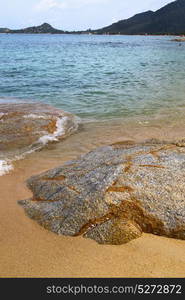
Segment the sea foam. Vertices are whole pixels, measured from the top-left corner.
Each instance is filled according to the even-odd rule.
[[[43,136],[39,138],[38,142],[44,144],[42,145],[46,145],[48,142],[57,141],[58,141],[60,137],[62,137],[71,131],[76,130],[78,125],[76,120],[76,125],[74,126],[75,123],[72,124],[74,125],[68,128],[67,127],[69,121],[70,121],[68,117],[66,116],[65,116],[61,118],[58,117],[56,123],[56,129],[54,133],[52,134],[48,134]]]
[[[4,175],[14,169],[13,165],[15,161],[23,159],[28,155],[43,148],[47,144],[51,142],[56,142],[63,138],[65,138],[76,131],[80,122],[79,118],[71,114],[45,104],[35,103],[17,103],[15,106],[10,103],[3,104],[0,105],[0,122],[4,122],[4,126],[0,132],[2,133],[1,140],[3,150],[0,157],[0,176]],[[54,132],[51,133],[50,126],[53,131],[53,123],[54,125]],[[7,118],[4,118],[5,114]],[[10,130],[12,134],[9,134]],[[7,128],[7,134],[6,131],[6,126]]]
[[[0,176],[4,175],[8,173],[12,170],[13,170],[13,167],[8,161],[4,160],[0,160]]]
[[[28,119],[48,119],[48,116],[39,115],[35,114],[27,114],[29,115],[24,115],[23,118]]]
[[[58,117],[56,121],[56,129],[54,133],[52,134],[48,134],[41,136],[37,142],[32,145],[30,145],[30,149],[29,149],[20,155],[16,155],[13,159],[5,160],[0,160],[0,176],[7,174],[14,169],[13,165],[12,165],[15,161],[23,159],[28,155],[43,148],[43,146],[44,146],[50,142],[57,141],[59,141],[59,138],[65,137],[69,135],[78,129],[78,124],[79,126],[80,119],[76,117],[73,118],[75,119],[71,122],[71,126],[70,123],[71,119],[66,116],[64,116],[60,118]],[[38,117],[37,115],[28,116],[32,118]]]

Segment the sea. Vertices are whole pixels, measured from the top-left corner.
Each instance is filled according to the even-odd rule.
[[[4,121],[3,117],[4,113],[1,108],[8,103],[12,114],[11,108],[18,104],[25,103],[38,105],[45,104],[60,110],[70,113],[78,118],[78,128],[75,136],[79,144],[78,146],[71,141],[71,148],[79,146],[78,155],[82,148],[88,150],[88,144],[95,145],[110,143],[114,140],[156,137],[160,134],[164,138],[172,132],[174,128],[179,130],[183,138],[185,110],[185,43],[173,42],[174,36],[142,36],[102,35],[63,35],[41,34],[0,34],[0,128]],[[6,158],[6,148],[3,143],[3,153],[0,157],[1,176],[12,169]],[[56,132],[63,132],[57,128],[54,133],[56,142]],[[3,132],[6,135],[6,129],[4,125]],[[30,115],[29,104],[27,115]],[[10,131],[7,135],[10,140]],[[87,144],[82,146],[83,142]]]

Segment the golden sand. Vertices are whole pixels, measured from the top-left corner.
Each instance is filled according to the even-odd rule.
[[[148,136],[140,130],[137,131],[133,134],[126,134],[128,129],[121,128],[117,137],[116,134],[117,130],[115,127],[115,133],[111,134],[108,127],[103,138],[101,128],[94,131],[89,134],[87,128],[83,128],[80,133],[72,136],[65,141],[59,144],[49,146],[48,149],[35,153],[21,161],[16,162],[14,171],[7,175],[0,177],[0,277],[185,277],[185,241],[166,238],[147,234],[143,234],[142,237],[121,246],[105,246],[99,245],[94,241],[80,237],[71,237],[59,236],[46,230],[30,219],[25,214],[23,209],[17,204],[17,200],[29,198],[31,195],[30,191],[26,188],[25,180],[31,176],[62,164],[69,159],[75,158],[77,154],[86,152],[101,144],[115,142],[121,139],[121,135],[124,140],[134,138],[137,140],[144,136],[150,137],[148,128],[147,127]],[[165,135],[172,135],[172,130],[163,134]],[[152,137],[157,137],[153,130]],[[91,142],[87,139],[91,135]]]

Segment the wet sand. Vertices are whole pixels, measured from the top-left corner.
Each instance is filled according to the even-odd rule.
[[[131,129],[128,124],[122,125],[116,123],[113,125],[103,124],[88,124],[81,126],[80,131],[58,144],[51,144],[45,149],[39,152],[32,154],[25,159],[16,162],[14,166],[14,171],[9,174],[0,177],[0,255],[1,259],[0,268],[0,277],[185,277],[185,241],[145,234],[142,237],[122,246],[105,246],[99,245],[94,241],[80,237],[74,238],[70,237],[58,236],[46,230],[30,219],[25,215],[23,209],[17,204],[17,200],[29,198],[31,195],[30,191],[26,188],[25,180],[31,176],[62,164],[66,161],[91,150],[98,146],[122,140],[132,140],[139,141],[147,138],[174,139],[183,138],[184,127],[180,124],[176,125],[166,122],[165,130],[162,123],[158,124],[139,123]]]

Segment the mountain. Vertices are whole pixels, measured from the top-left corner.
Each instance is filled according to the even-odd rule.
[[[0,33],[6,33],[10,31],[8,28],[0,28]]]
[[[99,29],[95,30],[77,31],[71,31],[71,32],[59,30],[54,28],[48,23],[44,23],[39,26],[35,26],[17,30],[13,30],[6,28],[0,28],[0,33],[17,33],[40,34],[46,33],[55,34],[120,34],[131,35],[156,34],[185,35],[185,0],[176,0],[156,11],[148,11],[141,13],[137,14],[131,18],[114,23],[112,25]]]
[[[139,34],[185,34],[185,0],[176,0],[158,10],[154,12],[153,11],[149,11],[142,13],[136,15],[126,20],[122,20],[104,28],[92,32],[102,34],[108,33],[109,34],[126,34],[130,35]]]
[[[12,30],[9,32],[14,33],[30,33],[30,34],[32,33],[37,34],[46,33],[57,34],[64,33],[64,31],[53,28],[50,24],[46,23],[41,24],[43,25],[30,27],[24,29],[16,30]]]
[[[53,28],[50,24],[46,23],[43,23],[43,24],[39,26],[35,26],[22,29],[16,30],[10,30],[7,32],[12,33],[19,33],[36,34],[41,34],[45,33],[56,34],[60,34],[64,33],[64,31]]]

